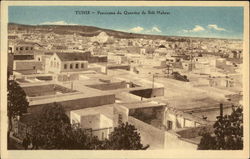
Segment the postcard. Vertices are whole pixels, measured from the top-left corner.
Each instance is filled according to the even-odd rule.
[[[28,158],[71,158],[142,158],[249,158],[249,8],[249,2],[201,2],[135,1],[122,1],[118,2],[110,1],[58,1],[46,2],[16,1],[8,2],[1,2],[1,157],[5,159]]]

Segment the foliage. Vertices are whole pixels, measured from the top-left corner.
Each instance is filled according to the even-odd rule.
[[[32,136],[37,136],[35,137],[39,139],[39,141],[38,145],[45,149],[72,149],[79,148],[78,142],[75,141],[76,136],[81,141],[85,139],[86,138],[84,134],[79,133],[80,130],[73,130],[71,126],[70,121],[64,110],[61,105],[57,103],[52,103],[54,104],[49,104],[43,107],[41,111],[37,114],[36,120],[35,120],[31,123],[32,131]],[[75,143],[74,145],[72,144]]]
[[[65,147],[65,142],[66,144],[65,138],[67,133],[70,132],[71,127],[69,118],[68,118],[63,109],[59,104],[55,103],[51,104],[49,104],[43,107],[43,108],[39,114],[37,114],[36,120],[32,122],[32,135],[37,137],[38,139],[39,137],[39,145],[41,145],[46,149],[61,149]]]
[[[203,134],[203,136],[199,145],[198,144],[198,149],[203,150],[207,150],[211,149],[216,150],[238,150],[243,149],[243,115],[242,111],[243,111],[242,107],[236,107],[238,108],[233,108],[233,111],[231,115],[226,115],[222,117],[223,118],[219,117],[218,118],[214,125],[214,134],[211,135],[207,133]]]
[[[216,143],[215,136],[214,138],[211,134],[207,133],[204,133],[198,146],[198,149],[201,150],[212,150],[216,149]]]
[[[9,80],[8,83],[8,116],[14,117],[14,116],[18,115],[22,115],[22,114],[27,112],[27,108],[29,104],[26,98],[26,93],[24,91],[15,80]]]
[[[106,140],[106,143],[103,145],[107,148],[105,149],[118,150],[136,150],[147,149],[148,147],[149,146],[143,147],[142,143],[141,145],[141,140],[140,135],[137,131],[135,127],[135,126],[132,125],[127,123],[123,123],[114,129],[114,130],[110,135],[109,140]]]
[[[8,80],[8,88],[7,86],[8,91],[8,95],[7,99],[8,99],[7,109],[7,113],[9,120],[9,131],[13,130],[12,129],[12,118],[18,116],[16,115],[22,116],[22,114],[27,112],[27,109],[29,104],[26,98],[26,94],[24,91],[15,80]]]
[[[38,146],[44,149],[73,149],[78,150],[83,149],[87,150],[88,149],[101,149],[101,146],[102,142],[98,140],[98,138],[97,137],[93,137],[88,134],[82,129],[81,129],[74,125],[71,125],[69,119],[61,105],[57,103],[52,103],[54,104],[49,104],[43,107],[43,108],[40,112],[36,114],[36,117],[34,121],[30,123],[31,125],[31,134],[32,138],[35,138],[39,141],[37,142]]]
[[[78,150],[82,149],[87,150],[98,149],[99,146],[97,145],[101,144],[101,140],[100,142],[97,137],[93,137],[88,134],[83,130],[79,128],[72,128],[71,130],[67,132],[63,138],[63,145],[64,143],[63,149],[73,149]]]
[[[144,147],[141,143],[140,135],[139,134],[134,126],[127,123],[119,125],[110,135],[109,139],[105,139],[104,141],[101,141],[95,136],[90,135],[86,130],[82,129],[75,125],[71,125],[68,117],[60,104],[54,103],[46,106],[36,115],[36,120],[31,123],[31,134],[32,138],[36,138],[39,143],[37,143],[41,148],[46,149],[73,149],[78,150],[82,149],[87,150],[97,149],[128,150],[134,150],[145,149],[149,147]]]

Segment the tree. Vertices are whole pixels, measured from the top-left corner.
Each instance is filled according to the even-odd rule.
[[[8,88],[7,86],[8,92],[8,96],[7,113],[9,121],[9,126],[8,135],[9,137],[9,134],[12,129],[12,119],[17,116],[21,116],[28,111],[27,110],[29,104],[26,98],[26,94],[24,91],[15,80],[9,80],[8,83]]]
[[[214,137],[210,134],[208,133],[204,133],[202,137],[199,146],[198,144],[198,149],[201,150],[212,150],[216,149],[216,142],[215,137]]]
[[[39,146],[43,147],[45,149],[61,149],[65,148],[66,139],[67,135],[66,134],[70,133],[71,129],[70,121],[64,110],[61,105],[60,105],[56,103],[52,103],[47,105],[43,107],[41,111],[35,115],[36,117],[32,123],[31,121],[31,127],[32,133],[31,135],[37,137],[35,138],[39,138]]]
[[[138,150],[147,149],[149,146],[143,147],[141,141],[140,134],[136,130],[134,126],[127,123],[126,124],[122,124],[115,128],[113,132],[110,134],[110,138],[103,141],[101,141],[95,136],[90,135],[86,130],[82,129],[77,126],[71,125],[69,119],[61,105],[57,103],[52,103],[54,104],[49,104],[43,107],[41,111],[35,115],[34,121],[30,122],[31,130],[31,136],[36,139],[39,143],[37,143],[41,148],[46,149],[64,149],[87,150],[99,149],[126,150]]]
[[[85,150],[102,149],[101,146],[103,143],[103,142],[99,140],[96,136],[92,136],[89,134],[83,129],[77,127],[73,127],[72,125],[70,132],[69,130],[65,135],[63,139],[64,141],[64,149]]]
[[[127,123],[123,123],[118,126],[119,127],[114,128],[114,130],[110,135],[109,140],[106,140],[104,146],[106,149],[119,150],[139,150],[146,149],[150,146],[145,146],[145,147],[141,144],[141,140],[140,135],[137,131],[135,127],[135,126],[132,125]]]
[[[83,129],[80,129],[80,128],[70,124],[70,120],[68,116],[66,115],[64,110],[62,106],[60,104],[56,103],[52,103],[47,105],[42,108],[42,110],[35,115],[36,117],[33,122],[30,123],[31,129],[31,136],[36,139],[38,146],[39,146],[44,149],[73,149],[77,150],[84,149],[96,149],[95,143],[96,144],[100,142],[97,138],[98,137],[92,137],[86,133]]]
[[[203,134],[203,136],[199,145],[198,144],[198,149],[203,150],[213,149],[218,150],[238,150],[243,149],[243,115],[242,111],[244,110],[240,106],[236,108],[233,107],[231,115],[226,115],[222,117],[218,117],[218,118],[214,125],[214,134],[211,134],[213,135],[207,133]]]

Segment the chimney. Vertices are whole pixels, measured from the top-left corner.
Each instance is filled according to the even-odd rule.
[[[223,105],[224,104],[220,103],[220,117],[223,117]]]

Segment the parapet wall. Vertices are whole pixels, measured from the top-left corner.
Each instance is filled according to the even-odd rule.
[[[90,97],[84,97],[76,99],[71,100],[70,97],[65,96],[65,98],[67,98],[70,100],[61,101],[57,101],[56,97],[55,96],[55,101],[63,106],[63,107],[67,113],[72,110],[74,110],[86,108],[98,106],[104,105],[111,104],[115,103],[115,95],[113,94],[109,94],[111,95],[94,96]],[[44,106],[49,102],[45,98],[44,100],[44,104],[39,104],[30,106],[28,110],[28,111],[32,113],[32,112],[36,112],[40,110]],[[51,103],[54,103],[52,100]]]
[[[160,96],[164,96],[164,87],[159,87],[161,88],[154,88],[142,89],[138,90],[130,91],[130,93],[144,98],[150,98]]]
[[[113,83],[98,84],[94,85],[85,85],[87,86],[95,89],[102,90],[113,90],[117,89],[126,88],[126,82],[115,82]]]
[[[25,60],[23,60],[18,61],[14,61],[14,64],[13,69],[17,71],[28,70],[41,70],[42,68],[42,62],[30,60],[31,61]]]
[[[140,134],[142,143],[145,147],[148,143],[150,145],[149,149],[164,149],[165,139],[165,131],[163,130],[161,130],[152,126],[137,119],[130,116],[128,118],[128,122],[136,127],[136,128]]]

